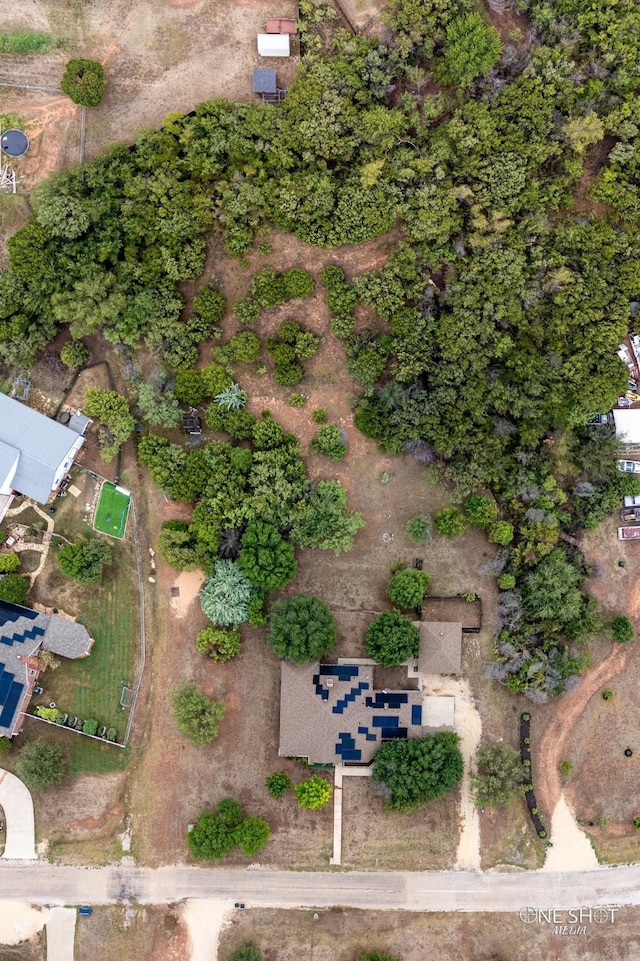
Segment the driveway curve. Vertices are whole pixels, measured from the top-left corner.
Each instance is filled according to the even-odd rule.
[[[6,841],[3,859],[32,860],[37,859],[35,847],[35,832],[34,809],[31,794],[25,784],[17,777],[4,769],[0,769],[0,804],[4,812],[4,817],[6,825]]]

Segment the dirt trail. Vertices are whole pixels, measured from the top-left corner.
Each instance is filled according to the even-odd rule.
[[[558,767],[564,753],[567,740],[575,724],[589,701],[610,679],[624,670],[632,653],[632,647],[617,645],[610,654],[595,668],[587,673],[576,690],[564,696],[562,700],[562,710],[557,713],[545,731],[537,746],[536,754],[539,760],[535,773],[537,795],[540,807],[551,815],[561,797],[561,783]],[[627,611],[630,618],[636,618],[640,609],[640,580],[638,580],[629,600]]]

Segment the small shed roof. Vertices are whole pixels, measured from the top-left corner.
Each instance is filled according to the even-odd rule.
[[[448,675],[461,673],[462,665],[461,655],[462,651],[462,623],[444,622],[417,622],[420,633],[420,643],[418,663],[418,669],[421,674],[437,674]]]
[[[290,57],[290,38],[288,34],[257,34],[257,47],[259,55],[265,57]]]
[[[269,68],[257,68],[253,70],[253,92],[260,93],[274,93],[277,91],[276,70]]]
[[[68,427],[79,435],[84,436],[86,430],[89,425],[93,423],[92,419],[83,414],[82,410],[76,410],[72,417],[69,419]]]
[[[43,641],[43,648],[55,654],[74,659],[88,655],[93,644],[93,640],[84,626],[78,623],[56,615],[51,615]]]
[[[640,444],[640,407],[634,407],[632,408],[613,408],[613,414],[616,431],[616,435],[624,444]]]

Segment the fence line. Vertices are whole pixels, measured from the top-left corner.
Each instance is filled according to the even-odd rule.
[[[133,696],[130,707],[124,738],[125,745],[127,746],[140,691],[146,659],[146,628],[145,595],[139,546],[136,515],[133,496],[130,497],[130,512],[133,524],[133,533],[139,588],[140,626],[140,662],[133,690]]]
[[[24,717],[32,718],[43,723],[51,725],[59,729],[61,729],[98,741],[103,744],[110,745],[126,750],[127,744],[115,741],[111,741],[96,735],[90,735],[80,730],[43,718],[38,715],[27,712],[20,712],[19,716]]]

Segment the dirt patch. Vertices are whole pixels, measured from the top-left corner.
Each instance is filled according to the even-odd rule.
[[[234,949],[248,942],[256,944],[270,961],[297,961],[301,958],[311,958],[315,961],[350,961],[374,950],[407,961],[424,961],[428,958],[436,958],[440,961],[488,961],[500,958],[520,959],[533,958],[566,961],[623,961],[640,956],[640,937],[638,933],[636,908],[622,908],[616,915],[616,925],[592,923],[586,926],[587,933],[581,937],[564,937],[553,933],[553,925],[523,924],[517,914],[454,914],[394,912],[364,912],[335,909],[331,911],[288,911],[248,910],[234,914],[231,926],[222,933],[219,957],[224,961]]]
[[[187,614],[192,604],[197,600],[200,589],[205,580],[204,575],[201,571],[191,571],[189,572],[182,572],[176,579],[171,589],[171,607],[173,612],[177,618],[184,618]]]
[[[0,944],[15,945],[25,941],[31,941],[38,942],[38,935],[46,923],[49,913],[47,908],[38,907],[25,903],[10,901],[0,901]]]
[[[124,907],[94,907],[92,918],[80,919],[76,928],[75,949],[75,961],[93,961],[98,958],[102,961],[119,961],[136,958],[148,961],[184,961],[188,958],[187,929],[180,916],[179,909],[172,907],[143,907],[136,905],[128,905]]]

